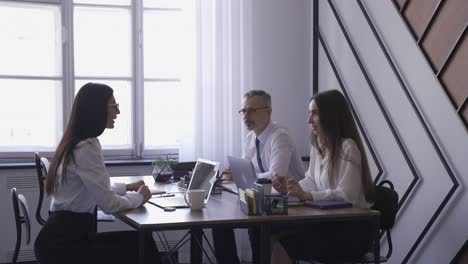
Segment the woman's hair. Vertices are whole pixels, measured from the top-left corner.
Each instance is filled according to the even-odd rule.
[[[86,139],[100,136],[106,128],[107,121],[108,101],[113,94],[113,89],[106,85],[97,83],[87,83],[81,87],[74,101],[70,118],[62,138],[53,157],[47,177],[45,187],[46,193],[50,195],[54,190],[54,185],[58,167],[63,160],[62,175],[62,181],[65,180],[65,176],[66,166],[70,161],[74,161],[73,151],[78,142]]]
[[[374,186],[370,175],[370,171],[364,147],[349,107],[345,98],[342,93],[337,90],[328,90],[315,95],[310,99],[315,101],[318,109],[320,124],[319,139],[312,132],[311,139],[312,145],[318,149],[322,155],[328,154],[328,174],[331,185],[335,184],[335,178],[333,174],[333,169],[340,158],[347,159],[351,159],[351,157],[340,157],[341,149],[343,140],[349,138],[355,142],[361,153],[362,184],[364,188],[366,201],[374,201]]]

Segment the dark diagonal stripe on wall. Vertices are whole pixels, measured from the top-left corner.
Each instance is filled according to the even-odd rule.
[[[317,34],[319,40],[327,56],[328,61],[332,68],[336,78],[345,97],[349,104],[354,117],[368,147],[374,161],[379,170],[377,177],[381,178],[380,177],[383,172],[380,162],[375,153],[373,146],[369,140],[368,136],[357,113],[349,96],[346,88],[338,71],[336,67],[333,59],[332,59],[326,44],[323,39],[319,29],[315,27],[315,34]]]
[[[330,6],[345,38],[349,47],[350,47],[354,57],[369,87],[374,98],[378,105],[380,110],[383,115],[386,122],[409,168],[413,176],[413,178],[411,182],[404,193],[399,202],[398,211],[407,199],[409,195],[413,190],[416,184],[419,180],[420,176],[416,169],[412,160],[409,155],[407,150],[405,146],[402,142],[401,137],[395,128],[394,124],[389,116],[388,111],[382,102],[380,95],[376,92],[375,86],[363,64],[362,60],[357,52],[351,39],[343,24],[341,17],[335,7],[332,1],[330,0],[328,2]]]
[[[407,254],[402,263],[407,263],[431,227],[439,216],[441,212],[448,203],[458,187],[459,183],[443,154],[440,149],[422,116],[422,115],[409,92],[407,87],[399,73],[384,44],[381,38],[369,16],[361,0],[357,0],[357,2],[379,45],[391,67],[393,72],[397,78],[405,94],[418,118],[419,121],[423,127],[431,143],[443,165],[449,176],[453,184],[453,185],[421,233]]]

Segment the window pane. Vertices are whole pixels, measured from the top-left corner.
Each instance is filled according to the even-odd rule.
[[[187,39],[187,35],[190,34],[190,30],[187,26],[187,22],[180,11],[164,11],[146,10],[144,14],[144,74],[145,78],[181,78],[181,71],[184,67],[185,59],[184,49],[188,49],[193,48]]]
[[[128,81],[95,80],[94,80],[76,80],[76,94],[83,85],[89,82],[96,82],[105,84],[111,87],[114,91],[114,97],[119,105],[120,113],[115,121],[114,128],[112,129],[106,129],[103,134],[99,138],[102,146],[107,149],[116,148],[131,148],[132,144],[132,115],[133,117],[132,108],[131,83]]]
[[[0,130],[0,144],[2,151],[27,151],[36,150],[41,148],[52,149],[57,145],[62,133],[62,84],[60,81],[36,80],[0,79],[0,115],[2,118],[2,127]]]
[[[74,3],[79,4],[83,4],[102,5],[113,5],[124,6],[128,6],[131,4],[131,0],[74,0]]]
[[[74,24],[75,30],[74,34],[75,48],[75,72],[76,76],[113,76],[130,77],[132,64],[131,55],[131,23],[130,10],[125,8],[101,8],[75,7],[75,17]]]
[[[144,0],[143,2],[143,6],[146,8],[181,8],[189,1],[195,1],[193,0]]]
[[[60,10],[58,6],[23,4],[9,4],[1,3],[0,8],[0,74],[5,75],[24,75],[47,76],[61,76],[61,25]]]
[[[146,148],[165,147],[177,147],[178,143],[178,139],[185,125],[190,124],[184,121],[189,116],[183,113],[186,112],[183,95],[180,84],[176,82],[145,82],[144,97],[144,121],[145,127],[144,131],[145,135],[145,144]]]

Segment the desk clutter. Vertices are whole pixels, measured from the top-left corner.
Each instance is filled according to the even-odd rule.
[[[256,185],[256,189],[251,188],[244,190],[239,188],[239,199],[240,207],[241,211],[250,216],[259,215],[276,215],[274,214],[287,215],[288,213],[288,197],[284,195],[279,194],[269,195],[265,195],[264,190],[261,185]]]
[[[304,204],[305,206],[323,209],[327,209],[342,208],[352,207],[353,205],[352,203],[340,200],[317,200],[315,201],[306,201]]]
[[[189,183],[190,185],[191,177],[192,173],[190,171],[189,175],[185,175],[180,177],[179,179],[178,186],[179,187],[183,189],[188,189]],[[223,179],[218,177],[212,189],[211,190],[211,194],[222,194],[223,187],[222,184]]]

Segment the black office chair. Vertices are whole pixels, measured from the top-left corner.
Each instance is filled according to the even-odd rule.
[[[15,221],[17,233],[17,237],[14,252],[12,258],[12,262],[13,264],[17,263],[17,259],[18,257],[21,244],[22,236],[22,224],[24,224],[25,235],[26,240],[26,244],[29,245],[31,236],[30,233],[31,226],[29,216],[29,211],[26,199],[22,194],[17,194],[16,188],[12,188],[11,191],[13,206]]]
[[[39,196],[38,203],[36,209],[36,219],[40,225],[44,225],[46,221],[42,216],[41,213],[44,197],[44,183],[50,164],[49,160],[45,157],[41,157],[39,153],[35,151],[34,156],[35,161],[39,190]],[[97,222],[114,222],[116,218],[112,215],[109,215],[104,213],[96,208],[95,212],[96,222],[94,229],[97,230]]]
[[[394,189],[394,186],[392,182],[388,180],[384,180],[378,184],[375,188],[376,199],[372,208],[374,210],[380,211],[381,214],[380,219],[380,225],[379,229],[381,230],[380,236],[386,234],[388,246],[388,251],[386,255],[379,257],[381,263],[388,261],[392,254],[393,250],[391,235],[390,231],[393,226],[395,221],[398,208],[398,200],[399,198],[397,193]],[[375,263],[375,258],[372,249],[363,256],[357,259],[342,259],[338,261],[339,263]],[[300,259],[298,260],[307,261],[314,264],[325,263],[329,263],[325,260],[324,262],[323,260],[319,262],[311,259]],[[333,263],[337,263],[337,260],[333,260]],[[388,185],[390,187],[385,187],[384,185]]]
[[[387,262],[391,256],[393,251],[393,247],[390,230],[393,226],[395,222],[396,216],[398,209],[398,202],[399,198],[398,193],[394,190],[394,186],[392,182],[388,180],[384,180],[379,183],[375,188],[376,195],[376,199],[372,209],[380,211],[381,215],[380,220],[380,224],[381,236],[386,234],[388,246],[388,253],[384,256],[380,256],[380,262]],[[373,253],[368,253],[355,263],[374,263],[374,257]],[[385,184],[390,187],[384,187]]]
[[[44,196],[44,183],[47,173],[50,164],[47,158],[43,157],[41,157],[39,153],[35,152],[34,154],[36,170],[37,171],[37,175],[39,190],[39,197],[36,209],[35,216],[37,221],[40,225],[44,225],[46,221],[43,217],[42,218],[41,212]]]

